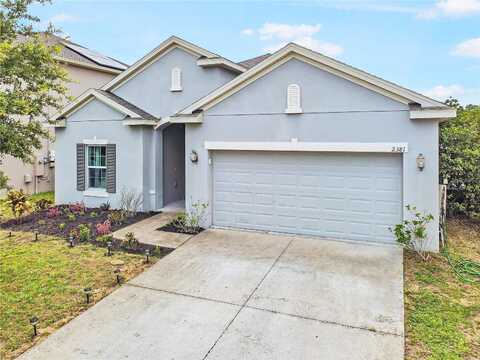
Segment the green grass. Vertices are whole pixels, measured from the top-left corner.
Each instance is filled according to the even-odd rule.
[[[136,275],[146,267],[143,256],[118,252],[111,257],[104,256],[106,250],[87,244],[69,248],[64,240],[52,237],[41,236],[39,242],[33,242],[32,233],[16,233],[10,238],[5,231],[0,231],[0,312],[0,359],[9,359],[16,356],[87,308],[83,291],[84,287],[91,287],[95,290],[94,303],[111,292],[116,287],[111,260],[118,259],[124,261],[123,276],[127,279]],[[39,326],[40,336],[32,340],[32,330],[28,320],[35,315],[40,319]]]
[[[405,252],[405,299],[406,321],[406,359],[452,360],[463,359],[480,359],[480,283],[465,283],[454,273],[446,258],[442,254],[434,255],[430,261],[424,262],[411,252]],[[480,260],[480,225],[470,221],[450,220],[449,225],[449,246],[451,252],[476,261]]]

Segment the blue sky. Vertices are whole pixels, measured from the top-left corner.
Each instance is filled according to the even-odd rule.
[[[292,41],[319,51],[371,73],[441,100],[453,95],[464,103],[480,103],[480,0],[385,0],[381,1],[347,0],[231,1],[138,1],[115,0],[105,1],[69,0],[54,0],[52,5],[36,6],[31,10],[44,21],[50,21],[70,36],[73,41],[130,64],[137,60],[170,35],[176,35],[235,61],[241,60],[275,50],[283,44]]]

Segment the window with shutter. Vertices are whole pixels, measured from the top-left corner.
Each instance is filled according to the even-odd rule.
[[[290,84],[287,88],[287,107],[285,111],[286,113],[291,114],[295,114],[302,113],[301,104],[301,95],[300,86],[296,84]]]
[[[177,67],[176,67],[171,70],[171,91],[182,91],[181,76],[181,69]]]

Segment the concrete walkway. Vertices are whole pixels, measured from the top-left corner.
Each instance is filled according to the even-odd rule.
[[[192,237],[192,235],[161,231],[157,230],[175,219],[179,212],[170,211],[172,212],[163,212],[118,230],[112,234],[113,237],[120,240],[125,240],[125,235],[129,232],[133,232],[140,243],[149,244],[172,249],[176,248]]]
[[[397,248],[354,244],[306,238],[221,230],[208,230],[193,238],[160,261],[156,265],[127,284],[72,321],[19,359],[25,360],[42,359],[191,359],[195,360],[218,359],[292,360],[305,359],[378,359],[401,360],[404,352],[403,313],[403,273],[402,250]]]

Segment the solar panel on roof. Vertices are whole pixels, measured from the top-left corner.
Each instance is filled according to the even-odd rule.
[[[77,52],[91,60],[99,64],[104,66],[111,67],[119,69],[125,69],[128,67],[123,64],[115,60],[105,56],[101,54],[86,48],[77,45],[69,44],[65,44],[65,46]]]

